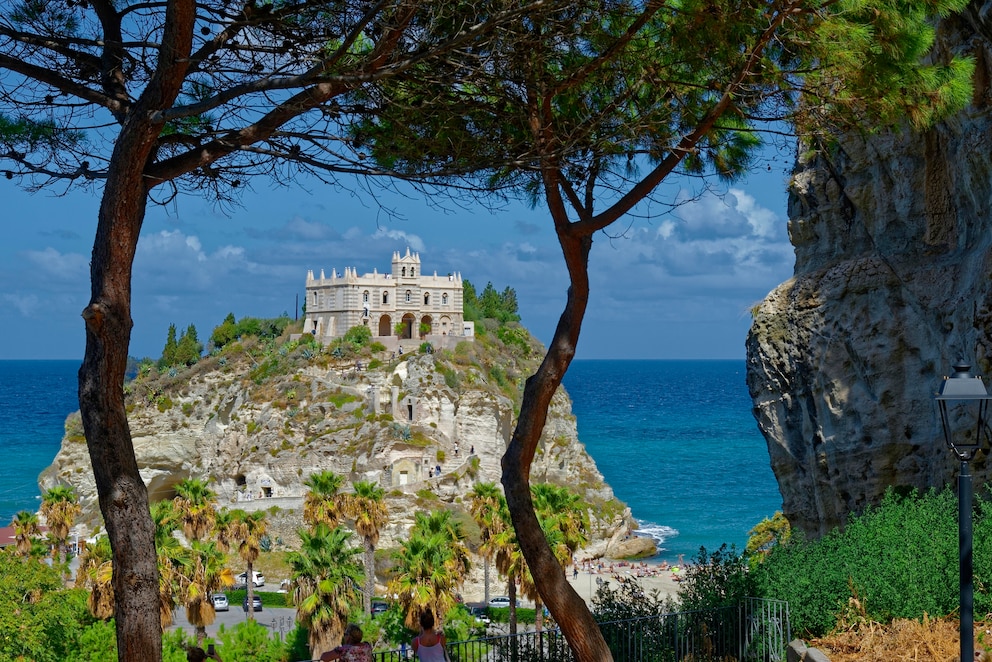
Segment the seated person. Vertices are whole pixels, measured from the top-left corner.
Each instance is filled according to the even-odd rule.
[[[363,631],[355,624],[349,624],[345,631],[342,645],[330,651],[324,652],[319,659],[324,662],[341,659],[347,662],[372,662],[372,650],[369,642],[363,642]]]

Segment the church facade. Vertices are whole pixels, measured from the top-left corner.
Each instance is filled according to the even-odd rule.
[[[309,269],[306,281],[306,311],[304,330],[325,343],[342,336],[352,327],[363,325],[370,328],[375,339],[389,347],[394,347],[401,339],[414,339],[430,341],[439,346],[450,345],[449,339],[465,339],[474,336],[474,324],[464,322],[462,278],[460,274],[424,275],[419,254],[410,252],[409,247],[404,255],[394,251],[390,273],[371,272],[360,276],[354,267],[346,267],[342,275],[333,269],[329,279],[321,269],[319,279]]]

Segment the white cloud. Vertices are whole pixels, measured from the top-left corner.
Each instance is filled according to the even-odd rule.
[[[51,277],[55,280],[66,282],[78,282],[80,278],[88,279],[88,260],[84,255],[76,253],[61,253],[50,246],[40,251],[25,251],[24,255],[30,263],[39,269],[42,275]]]
[[[425,251],[425,243],[419,236],[398,230],[389,230],[381,228],[371,237],[376,240],[387,239],[406,243],[412,251],[421,252]]]
[[[23,317],[37,317],[41,312],[41,308],[39,304],[39,299],[35,294],[22,295],[5,293],[0,297],[6,305],[15,308]]]

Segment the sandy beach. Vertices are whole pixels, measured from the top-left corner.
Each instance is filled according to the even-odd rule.
[[[601,573],[591,572],[580,568],[577,578],[573,578],[573,573],[570,567],[567,573],[567,578],[570,584],[589,605],[598,587],[597,580],[615,585],[616,581],[615,576],[634,579],[642,588],[645,592],[649,594],[656,590],[663,597],[668,596],[677,597],[678,583],[674,580],[671,570],[662,571],[655,565],[649,565],[648,568],[656,573],[640,577],[636,576],[637,568],[628,566],[620,567],[615,566],[612,574],[606,567]]]

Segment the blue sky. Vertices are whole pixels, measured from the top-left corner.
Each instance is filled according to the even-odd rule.
[[[306,270],[357,268],[360,273],[389,270],[392,251],[418,250],[424,272],[458,272],[481,288],[487,282],[516,289],[523,323],[546,344],[564,304],[567,282],[563,260],[546,210],[514,203],[495,213],[480,207],[437,209],[415,194],[382,194],[389,205],[403,213],[399,219],[383,214],[367,196],[319,185],[271,189],[259,180],[242,201],[243,207],[218,210],[203,198],[183,197],[169,207],[150,207],[139,244],[134,273],[132,356],[160,356],[170,322],[182,329],[192,322],[204,340],[229,311],[237,317],[291,314],[304,295]],[[651,209],[610,232],[622,236],[596,236],[590,259],[592,291],[577,358],[674,359],[743,358],[750,307],[793,273],[794,253],[786,233],[786,188],[788,159],[779,158],[721,196],[707,194],[667,215],[651,216]],[[0,297],[7,314],[0,331],[0,359],[81,359],[85,341],[80,313],[89,297],[88,267],[99,200],[97,193],[23,192],[10,181],[0,178],[0,192],[6,223],[0,254]]]

